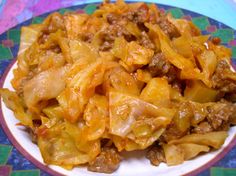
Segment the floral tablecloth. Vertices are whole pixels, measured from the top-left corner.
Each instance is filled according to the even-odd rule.
[[[0,34],[4,33],[4,35],[0,35],[0,77],[3,73],[3,72],[10,61],[9,59],[14,57],[17,52],[19,41],[19,29],[12,29],[6,33],[5,32],[16,25],[33,17],[35,17],[30,23],[37,23],[42,21],[43,17],[36,17],[37,16],[57,9],[61,9],[60,12],[63,13],[67,10],[64,8],[90,2],[95,2],[92,0],[0,0]],[[44,176],[48,176],[48,174],[35,166],[17,151],[8,139],[1,126],[0,127],[0,176]],[[157,0],[156,3],[171,5],[195,11],[210,17],[215,18],[219,21],[223,22],[232,28],[236,29],[236,6],[233,0],[220,0],[216,1],[210,0],[204,0],[203,6],[202,1],[192,0]],[[212,167],[199,174],[201,176],[205,176],[209,175],[216,176],[236,176],[236,153],[236,147],[234,147],[224,158],[219,161]],[[211,24],[208,19],[203,17],[204,18],[196,18],[192,20],[204,31],[209,32],[215,32],[215,35],[219,35],[223,39],[227,46],[233,47],[233,57],[236,58],[236,32],[232,29],[217,30],[215,25]],[[182,17],[183,13],[180,9],[176,8],[171,12],[177,17]],[[93,10],[92,5],[86,9],[88,13]],[[192,17],[186,16],[187,19]],[[153,0],[149,0],[153,2]]]

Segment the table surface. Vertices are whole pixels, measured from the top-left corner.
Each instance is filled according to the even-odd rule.
[[[82,4],[84,3],[97,2],[97,0],[0,0],[0,34],[5,32],[9,29],[24,21],[36,16],[58,9]],[[225,24],[234,29],[236,29],[236,0],[174,0],[155,0],[156,3],[174,6],[196,12],[212,18]],[[49,176],[45,172],[41,171],[32,164],[26,159],[13,147],[11,145],[10,141],[6,140],[6,137],[0,125],[0,176],[4,176],[8,174],[14,176]],[[204,176],[211,175],[224,176],[231,176],[236,175],[236,169],[226,169],[229,168],[236,168],[236,147],[234,147],[229,156],[224,157],[223,159],[214,165],[211,169],[204,172],[199,175]],[[144,0],[147,2],[155,2],[152,0]],[[226,157],[234,158],[235,159],[230,159]]]

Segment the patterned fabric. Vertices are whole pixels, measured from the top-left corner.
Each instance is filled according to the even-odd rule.
[[[46,176],[50,175],[44,172],[45,171],[40,170],[18,152],[16,148],[13,146],[11,144],[0,125],[0,176]],[[236,61],[236,31],[212,19],[206,17],[186,10],[182,10],[178,8],[172,8],[168,6],[158,5],[162,12],[166,11],[170,13],[176,18],[183,18],[191,21],[200,28],[203,34],[211,34],[214,36],[220,37],[224,45],[232,48],[232,59],[235,69]],[[0,35],[0,78],[11,61],[16,57],[19,46],[20,36],[20,30],[21,26],[32,24],[41,23],[48,14],[45,14],[38,17],[33,18]],[[236,175],[236,169],[226,169],[229,168],[236,168],[236,147],[234,147],[223,159],[218,162],[211,168],[206,170],[198,175],[203,176],[209,175],[216,176],[230,176]],[[67,9],[63,8],[57,11],[62,14],[63,14],[69,11],[75,11],[78,13],[84,13],[91,14],[96,8],[96,4],[88,4],[90,5],[75,6]],[[56,7],[59,0],[55,0],[54,7],[48,8],[51,10]],[[24,8],[14,6],[11,12],[14,12],[14,8]],[[37,13],[40,14],[42,9],[38,9]],[[37,0],[33,0],[36,7],[37,3]],[[46,5],[50,1],[45,0]],[[26,13],[31,13],[26,11],[25,15],[29,15]],[[24,18],[24,14],[23,16],[18,17],[20,18]],[[1,1],[5,4],[5,0]],[[11,16],[9,16],[9,20],[11,20]],[[69,2],[74,0],[68,0]],[[7,3],[11,3],[8,0]]]

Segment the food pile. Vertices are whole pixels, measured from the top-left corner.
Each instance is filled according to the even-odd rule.
[[[17,59],[17,67],[14,71],[14,77],[11,82],[15,92],[5,89],[0,90],[1,96],[8,107],[13,110],[16,118],[28,129],[33,141],[38,145],[45,163],[56,165],[69,169],[86,163],[89,171],[111,173],[118,169],[122,158],[120,151],[147,150],[147,157],[153,165],[158,165],[163,162],[170,166],[180,164],[195,157],[202,152],[208,152],[212,149],[219,149],[225,141],[230,126],[236,124],[236,109],[233,103],[236,98],[236,75],[230,63],[231,55],[230,49],[220,45],[220,39],[205,35],[201,35],[200,31],[192,22],[182,19],[175,19],[169,14],[162,14],[155,4],[135,3],[127,4],[121,0],[114,3],[103,2],[92,15],[73,13],[60,14],[54,13],[48,16],[43,23],[22,27],[20,47]]]

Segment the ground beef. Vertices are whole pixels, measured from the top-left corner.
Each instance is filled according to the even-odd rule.
[[[133,11],[127,12],[129,13],[124,14],[124,18],[125,17],[129,20],[137,24],[141,30],[143,30],[147,31],[147,29],[144,24],[145,22],[149,22],[152,21],[153,23],[153,20],[151,17],[150,13],[146,4],[142,4],[139,8]],[[168,35],[171,39],[175,37],[179,37],[180,35],[180,34],[176,27],[170,22],[168,20],[166,16],[167,15],[163,15],[156,19],[156,20],[154,23],[157,23],[166,35]]]
[[[221,60],[217,65],[215,72],[212,77],[213,88],[215,88],[223,92],[228,93],[236,93],[236,80],[233,79],[235,76],[232,75],[236,73],[234,73],[230,70],[230,66],[229,65],[225,60]]]
[[[141,45],[147,48],[155,50],[153,49],[155,49],[155,45],[154,44],[150,39],[146,32],[144,30],[141,34],[141,36],[139,40],[140,45]]]
[[[153,77],[157,76],[161,76],[164,75],[168,73],[171,67],[171,64],[168,62],[163,53],[159,53],[155,54],[151,60],[150,64],[149,62],[148,68]]]
[[[191,122],[190,128],[185,131],[179,129],[177,124],[175,123],[182,123],[182,128],[183,126],[183,122],[181,122],[184,116],[182,117],[177,121],[175,120],[177,113],[174,117],[173,120],[167,127],[165,131],[161,137],[160,138],[160,142],[164,142],[164,143],[172,140],[180,138],[185,135],[189,133],[197,133],[202,134],[207,133],[213,131],[226,131],[229,129],[230,125],[236,124],[236,105],[223,99],[216,103],[208,103],[198,107],[197,103],[195,105],[191,103],[182,103],[186,105],[185,107],[181,106],[180,105],[178,114],[186,114],[195,123]]]
[[[108,23],[111,24],[101,33],[101,37],[103,42],[101,45],[100,50],[102,51],[106,51],[112,48],[114,43],[115,38],[123,36],[128,42],[135,41],[136,37],[131,34],[126,30],[125,25],[126,25],[128,21],[130,21],[137,24],[137,25],[142,32],[139,41],[140,44],[146,48],[155,49],[155,45],[154,44],[150,39],[147,34],[148,29],[145,27],[144,23],[149,21],[149,17],[150,17],[148,6],[146,4],[142,4],[138,9],[131,11],[128,12],[122,15],[119,15],[115,13],[112,13],[108,14],[106,18]],[[180,35],[177,29],[173,24],[169,22],[166,16],[160,16],[156,22],[165,33],[171,38],[180,36]]]
[[[100,34],[101,36],[102,42],[103,42],[99,48],[99,50],[104,51],[106,51],[112,48],[114,43],[114,41],[118,34],[117,33],[117,29],[119,29],[121,28],[117,25],[111,25]]]
[[[134,36],[126,30],[125,26],[127,23],[126,19],[125,19],[121,17],[111,13],[112,14],[108,14],[107,19],[111,24],[107,28],[102,31],[100,35],[102,42],[102,43],[99,49],[102,51],[106,51],[112,48],[114,43],[115,38],[124,36],[123,37],[127,40],[126,41],[130,42],[136,40],[136,37]]]
[[[109,13],[111,14],[108,14],[106,18],[108,23],[110,24],[114,24],[118,23],[119,19],[120,21],[120,16],[119,15],[114,13]]]
[[[94,35],[91,33],[83,33],[85,34],[81,35],[81,39],[86,42],[91,43],[93,39]]]
[[[221,127],[223,126],[222,125],[230,124],[228,123],[231,118],[235,116],[235,110],[236,106],[234,104],[230,103],[216,103],[212,105],[207,107],[208,113],[207,118],[208,122],[214,130],[218,130],[225,129]]]
[[[168,80],[169,83],[172,83],[175,79],[176,81],[177,76],[177,72],[178,72],[176,68],[166,59],[163,53],[158,53],[156,54],[155,54],[151,60],[151,61],[148,66],[148,70],[149,70],[153,77],[160,76],[166,76]]]
[[[172,65],[171,66],[168,72],[165,76],[167,77],[168,83],[172,84],[176,82],[177,84],[181,84],[182,85],[178,85],[180,89],[181,88],[185,87],[185,85],[181,83],[183,83],[185,82],[178,79],[179,70],[175,67]]]
[[[146,4],[142,4],[139,8],[133,11],[129,11],[128,13],[124,14],[124,18],[125,17],[129,20],[137,24],[144,23],[148,21],[149,19],[149,9],[147,5]]]
[[[221,97],[221,98],[225,97],[223,98],[230,102],[234,102],[235,104],[236,100],[236,93],[225,93],[223,97]]]
[[[107,147],[103,148],[101,153],[95,158],[95,160],[90,163],[89,164],[88,169],[89,171],[105,173],[112,173],[116,170],[118,169],[121,159],[121,157],[117,151],[116,148],[110,147]]]
[[[204,134],[212,131],[213,131],[213,129],[209,123],[207,122],[202,122],[191,131],[194,133]]]
[[[176,78],[176,75],[172,74],[170,74],[169,77],[169,82],[171,82],[172,88],[173,88],[177,90],[179,91],[177,92],[180,92],[183,96],[184,92],[184,89],[185,91],[186,83],[182,80],[178,79],[174,79]],[[175,72],[169,72],[172,73],[177,73]]]
[[[152,165],[157,166],[162,162],[166,162],[166,161],[165,157],[164,152],[161,146],[155,146],[151,147],[148,151],[146,155],[146,158],[149,159]]]
[[[170,22],[168,20],[166,17],[167,16],[162,16],[157,19],[157,23],[166,35],[169,36],[170,39],[174,38],[175,36],[175,38],[180,36],[180,34],[176,27]]]

